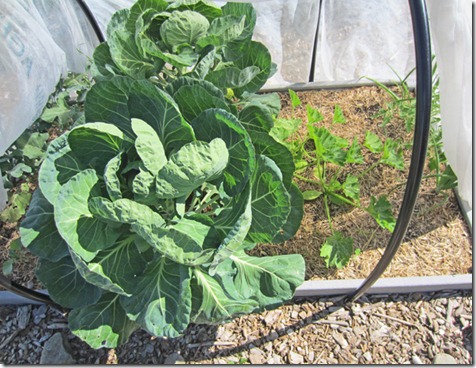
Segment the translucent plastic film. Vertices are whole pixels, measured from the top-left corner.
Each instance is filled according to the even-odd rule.
[[[398,77],[403,78],[415,67],[413,36],[410,11],[407,0],[323,0],[318,33],[314,81],[329,84],[350,84],[367,81],[359,78],[368,77],[384,82],[389,81],[397,81]],[[414,74],[409,80],[410,85],[414,84]]]
[[[431,0],[427,2],[434,48],[440,77],[440,105],[444,147],[447,158],[458,178],[458,192],[469,208],[472,208],[472,97],[472,21],[471,17],[472,11],[472,4],[470,0],[459,0],[443,1]]]

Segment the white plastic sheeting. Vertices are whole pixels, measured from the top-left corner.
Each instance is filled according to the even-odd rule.
[[[323,0],[320,19],[316,53],[314,80],[320,83],[329,84],[352,84],[360,82],[369,82],[359,78],[367,76],[383,82],[398,80],[396,73],[403,79],[415,66],[413,35],[410,10],[406,0],[365,1],[359,0]],[[409,80],[410,85],[415,83],[414,74]]]
[[[264,86],[270,88],[308,81],[313,68],[311,79],[320,84],[338,85],[359,83],[366,76],[382,81],[395,81],[397,76],[404,77],[415,65],[411,18],[407,0],[253,0],[258,15],[254,38],[268,47],[279,71]],[[37,118],[59,79],[68,70],[82,72],[97,40],[84,15],[74,0],[10,0],[0,2],[0,155]],[[440,68],[441,108],[445,149],[449,160],[459,179],[459,193],[472,206],[471,110],[471,42],[472,26],[469,18],[471,2],[467,0],[427,0],[430,11],[430,23],[433,34],[434,51]],[[114,11],[132,5],[135,0],[86,0],[104,34],[109,19]],[[6,200],[0,179],[0,209]],[[316,28],[318,34],[315,60],[312,68]],[[220,6],[225,1],[216,1]],[[414,84],[414,75],[409,82]]]
[[[434,49],[440,77],[440,107],[443,135],[443,142],[446,156],[458,179],[458,191],[461,198],[465,203],[466,207],[472,208],[472,120],[472,18],[472,2],[468,0],[460,0],[444,1],[430,0],[428,4],[431,32],[432,32]]]

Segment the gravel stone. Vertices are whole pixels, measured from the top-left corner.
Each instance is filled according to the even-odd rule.
[[[66,349],[63,338],[62,334],[59,332],[54,334],[51,338],[46,341],[43,348],[40,359],[40,364],[57,365],[67,365],[76,363],[71,355]]]
[[[437,365],[456,364],[458,364],[457,363],[454,357],[448,354],[444,353],[441,353],[436,355],[433,361],[433,364]]]

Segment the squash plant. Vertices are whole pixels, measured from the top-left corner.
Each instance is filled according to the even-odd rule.
[[[233,85],[242,99],[229,99],[223,93],[223,86],[216,86],[213,80],[181,75],[176,68],[177,75],[163,84],[137,75],[109,75],[92,86],[85,100],[85,122],[51,142],[39,171],[39,184],[20,230],[22,244],[41,259],[37,275],[55,302],[72,310],[68,316],[71,330],[94,348],[113,347],[125,342],[135,329],[144,328],[153,335],[172,337],[179,336],[190,323],[218,323],[239,315],[276,307],[293,297],[295,289],[304,281],[305,267],[301,254],[254,258],[245,253],[259,242],[280,243],[292,237],[299,227],[303,212],[303,196],[293,181],[294,167],[292,155],[286,147],[271,137],[272,117],[279,109],[275,95],[261,96],[252,94],[257,85],[251,80],[243,90]],[[249,46],[250,21],[234,13],[241,9],[253,9],[243,5],[230,5],[220,9],[201,1],[162,2],[158,1],[140,1],[128,11],[121,11],[112,18],[109,31],[123,15],[127,19],[120,37],[141,36],[127,26],[156,18],[164,35],[166,20],[188,18],[184,25],[177,21],[186,33],[199,35],[189,40],[195,47],[173,45],[173,37],[162,40],[171,54],[181,58],[204,45],[205,41],[195,42],[205,36],[217,47],[211,28],[218,16],[224,16],[214,27],[239,17],[243,26],[240,36],[232,39],[238,43],[246,38]],[[212,55],[227,66],[224,47]],[[168,6],[160,11],[144,9],[145,4]],[[107,64],[105,70],[117,71],[118,65]],[[95,64],[98,54],[105,48],[103,43],[95,52]],[[159,60],[153,59],[152,65],[164,64]],[[149,23],[151,32],[159,26]],[[111,57],[115,53],[109,44]]]

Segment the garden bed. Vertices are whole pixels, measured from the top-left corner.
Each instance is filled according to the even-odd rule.
[[[472,272],[472,238],[453,191],[435,192],[435,178],[429,178],[422,181],[413,217],[403,243],[383,277],[404,277],[467,274]],[[278,245],[259,245],[253,251],[253,255],[269,255],[298,253],[303,255],[307,265],[306,280],[361,279],[367,277],[381,257],[390,237],[390,232],[381,228],[364,210],[330,204],[333,228],[354,239],[354,249],[359,249],[361,254],[352,256],[348,264],[342,269],[328,268],[319,251],[330,231],[322,200],[305,201],[304,215],[300,230],[293,239]],[[306,104],[318,109],[324,118],[320,124],[336,135],[349,140],[356,137],[362,146],[366,130],[375,133],[383,140],[389,137],[410,144],[413,136],[405,131],[403,120],[396,116],[382,128],[382,117],[377,116],[390,100],[390,96],[382,88],[365,86],[352,88],[297,92],[303,104],[292,111],[288,93],[281,93],[282,105],[281,117],[302,119],[304,130],[306,122]],[[393,208],[393,213],[396,218],[402,201],[410,159],[410,148],[404,150],[405,170],[399,170],[381,164],[365,175],[361,181],[361,205],[367,206],[372,196],[386,195]],[[17,252],[11,278],[24,285],[37,288],[41,287],[34,277],[36,258],[24,251]],[[19,236],[16,223],[1,223],[0,228],[0,264],[9,258],[9,244]],[[366,163],[349,165],[349,169],[355,176],[373,164],[370,152],[361,149]],[[333,123],[334,109],[337,104],[345,117],[345,123]],[[301,190],[314,189],[308,183],[298,181]],[[311,178],[313,173],[308,170],[300,174]]]

